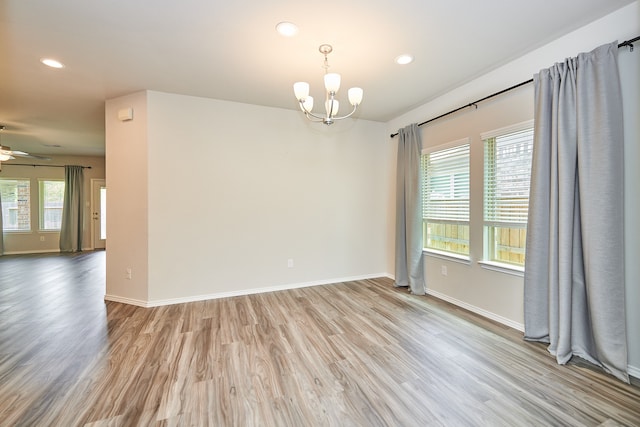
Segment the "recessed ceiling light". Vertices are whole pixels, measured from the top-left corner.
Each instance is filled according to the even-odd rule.
[[[63,68],[64,66],[62,63],[54,59],[48,58],[42,58],[40,61],[45,65],[46,65],[53,68]]]
[[[295,36],[298,32],[298,28],[294,23],[283,21],[285,22],[281,22],[276,25],[276,29],[278,33],[286,37],[291,37]]]
[[[405,65],[411,63],[413,60],[414,59],[412,55],[406,54],[402,54],[395,58],[395,62],[400,65]]]

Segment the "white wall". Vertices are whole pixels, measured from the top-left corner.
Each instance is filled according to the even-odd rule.
[[[148,154],[147,129],[147,92],[139,92],[134,94],[107,101],[105,110],[106,142],[106,182],[108,194],[107,211],[106,298],[120,302],[137,303],[148,300]],[[117,119],[117,112],[125,108],[134,108],[134,120],[122,122]],[[131,279],[126,278],[127,268],[131,270]]]
[[[107,182],[109,189],[109,208],[119,212],[133,202],[141,224],[146,221],[148,236],[126,224],[108,223],[107,289],[111,299],[131,298],[148,305],[160,304],[307,284],[324,283],[386,274],[388,179],[387,141],[384,124],[361,120],[346,120],[330,126],[309,123],[299,112],[209,99],[147,91],[147,148],[139,153],[128,151],[126,155],[148,160],[147,189],[143,188],[145,175],[122,165],[124,152],[116,152],[119,146],[137,144],[135,140],[118,140],[117,129],[126,127],[129,123],[110,122],[115,110],[131,101],[120,99],[109,101],[107,111]],[[144,268],[141,255],[128,260],[133,250],[143,252],[148,249],[148,295],[132,297],[125,287],[134,281],[139,268]],[[131,246],[120,245],[114,250],[114,233]],[[133,280],[123,279],[126,266],[132,266]],[[293,260],[293,268],[288,267],[288,259]]]
[[[533,118],[533,91],[531,84],[480,104],[478,110],[469,109],[421,128],[425,146],[433,146],[469,136],[472,141],[472,153],[471,244],[472,264],[466,265],[426,256],[425,268],[427,284],[430,291],[439,296],[515,327],[522,328],[523,318],[523,281],[521,277],[485,270],[476,263],[482,257],[482,148],[478,133]],[[491,72],[387,123],[388,134],[413,122],[421,122],[505,88],[530,79],[534,73],[555,63],[614,40],[624,41],[640,34],[640,2],[636,2]],[[640,270],[638,266],[640,230],[636,220],[640,198],[635,183],[640,182],[639,166],[640,158],[638,123],[640,99],[638,85],[638,59],[640,55],[637,48],[633,54],[624,49],[619,52],[625,95],[626,203],[625,207],[627,239],[625,243],[626,258],[627,314],[630,365],[635,376],[640,376],[640,317],[638,308],[640,304]],[[447,277],[441,274],[441,264],[448,267]],[[393,271],[393,258],[388,256],[389,271]],[[394,205],[390,203],[390,219],[394,216]],[[393,168],[395,159],[391,158]]]
[[[5,254],[42,253],[59,251],[59,231],[39,231],[39,180],[64,180],[65,172],[64,167],[46,167],[53,165],[63,166],[68,165],[79,165],[91,167],[83,170],[84,182],[84,231],[82,248],[86,250],[93,249],[91,237],[92,218],[90,209],[91,193],[91,179],[105,179],[105,158],[97,156],[50,156],[52,160],[46,161],[27,158],[18,158],[8,163],[3,162],[0,178],[15,179],[26,179],[30,180],[31,214],[31,232],[4,232],[4,244]],[[35,164],[42,165],[42,167],[20,166],[15,164]]]

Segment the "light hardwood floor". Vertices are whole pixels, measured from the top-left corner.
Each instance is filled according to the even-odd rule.
[[[104,251],[70,255],[0,256],[0,426],[208,426],[597,426],[640,425],[640,388],[624,384],[582,362],[559,367],[543,346],[522,341],[522,334],[430,297],[411,296],[385,278],[146,309],[104,301]]]

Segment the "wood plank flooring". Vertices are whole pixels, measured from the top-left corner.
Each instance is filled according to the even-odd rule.
[[[523,342],[522,334],[430,297],[413,296],[393,287],[391,280],[384,278],[147,309],[104,301],[105,252],[0,257],[0,426],[569,426],[640,426],[640,387],[626,385],[581,361],[559,367],[543,345]]]

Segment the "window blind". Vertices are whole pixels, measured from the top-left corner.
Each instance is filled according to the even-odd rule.
[[[429,222],[440,222],[444,221],[459,224],[469,223],[469,156],[470,144],[465,144],[441,150],[429,152],[422,156],[423,166],[423,218]]]
[[[484,177],[484,220],[487,225],[503,226],[526,225],[527,221],[533,140],[533,128],[528,129],[489,138],[485,140],[484,163],[485,170]]]

